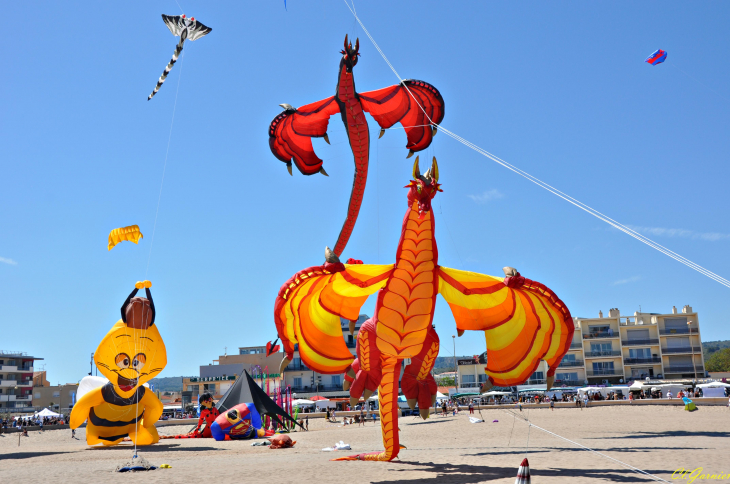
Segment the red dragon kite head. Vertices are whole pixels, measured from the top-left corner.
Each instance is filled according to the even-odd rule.
[[[409,206],[417,201],[419,209],[419,217],[423,217],[423,213],[431,211],[431,200],[436,196],[437,192],[442,191],[438,182],[439,175],[437,162],[435,157],[433,157],[432,165],[424,175],[420,175],[419,160],[417,156],[413,168],[413,180],[404,188],[409,188],[408,198]]]
[[[344,55],[342,61],[346,66],[348,72],[352,72],[352,68],[356,65],[358,61],[359,53],[359,38],[356,39],[356,44],[354,50],[351,43],[348,43],[348,38],[347,33],[344,42],[344,48],[340,53]]]

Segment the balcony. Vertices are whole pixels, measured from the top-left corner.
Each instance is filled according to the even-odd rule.
[[[312,386],[305,386],[291,387],[293,393],[311,393],[319,391],[319,392],[338,391],[343,391],[342,385],[318,385],[318,387]]]
[[[556,380],[554,383],[553,387],[559,387],[564,385],[567,386],[583,386],[585,381],[581,380]]]
[[[614,338],[618,338],[619,336],[618,332],[610,331],[596,331],[598,332],[583,333],[583,339],[595,339]]]
[[[17,366],[3,365],[1,366],[0,367],[0,372],[16,372],[18,371],[18,367]]]
[[[569,349],[572,350],[579,350],[583,348],[582,342],[572,342]]]
[[[546,384],[546,379],[529,379],[523,384],[528,385],[533,385]]]
[[[598,358],[613,357],[617,357],[621,356],[621,351],[616,351],[610,350],[612,351],[593,351],[585,352],[585,358]]]
[[[704,373],[704,369],[702,365],[694,365],[696,366],[688,365],[670,365],[665,368],[665,373]]]
[[[701,353],[701,347],[696,347],[688,346],[684,347],[662,348],[662,354],[671,354],[692,353]]]
[[[692,334],[698,334],[698,328],[686,327],[688,328],[665,329],[660,329],[659,334],[663,336],[683,335]]]
[[[313,371],[304,364],[302,363],[291,363],[283,370],[286,371]]]
[[[0,381],[0,387],[13,387],[17,386],[17,380],[9,380],[3,379],[1,380]]]
[[[631,340],[622,340],[622,346],[638,346],[655,345],[659,345],[659,339],[633,339]]]
[[[624,363],[628,365],[647,364],[661,364],[661,358],[657,356],[658,357],[638,358],[624,358]]]
[[[620,369],[602,369],[598,370],[587,370],[587,376],[590,377],[617,376],[623,376],[623,371]]]
[[[580,367],[584,366],[584,364],[583,360],[562,360],[559,365],[559,367]]]

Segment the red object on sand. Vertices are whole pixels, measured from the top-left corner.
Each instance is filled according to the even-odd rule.
[[[529,464],[527,458],[524,458],[518,470],[516,479],[515,484],[528,484],[531,482],[530,477]]]

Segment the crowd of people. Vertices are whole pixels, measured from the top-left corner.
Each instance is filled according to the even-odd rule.
[[[24,417],[19,417],[14,419],[4,418],[0,421],[0,426],[2,429],[17,428],[21,430],[26,429],[29,427],[40,427],[40,431],[45,427],[49,427],[63,425],[68,421],[68,418],[62,415],[58,417],[38,417],[34,416]]]

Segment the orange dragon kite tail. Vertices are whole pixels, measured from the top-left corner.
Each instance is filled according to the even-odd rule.
[[[385,450],[381,452],[367,453],[334,459],[336,461],[355,460],[378,461],[390,461],[396,458],[401,447],[399,443],[398,415],[400,411],[398,405],[398,384],[401,368],[401,361],[393,356],[381,355],[383,376],[378,391],[379,408],[383,441]]]

